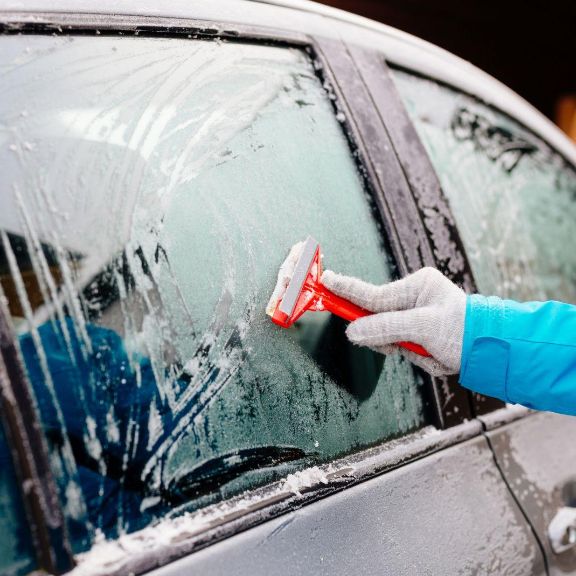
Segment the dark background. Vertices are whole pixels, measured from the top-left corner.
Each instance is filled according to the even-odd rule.
[[[429,41],[471,62],[512,88],[551,119],[556,121],[558,100],[563,96],[576,95],[576,1],[506,0],[385,0],[319,0],[323,3],[374,19]]]

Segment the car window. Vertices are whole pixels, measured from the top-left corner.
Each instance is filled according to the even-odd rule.
[[[32,538],[27,521],[18,483],[10,452],[2,425],[0,425],[0,573],[16,576],[30,573],[37,568]]]
[[[393,70],[394,78],[412,119],[436,170],[445,194],[448,198],[470,261],[479,291],[522,300],[538,300],[553,299],[576,303],[576,253],[573,249],[573,231],[576,218],[576,171],[544,142],[512,119],[472,97],[428,79],[413,75],[401,70]]]
[[[115,37],[33,37],[2,37],[2,127],[0,216],[2,284],[47,436],[56,461],[68,518],[88,517],[90,530],[111,536],[140,527],[171,510],[192,509],[280,477],[300,467],[327,460],[418,428],[425,423],[420,377],[398,354],[384,357],[348,344],[344,322],[326,313],[307,314],[289,331],[274,326],[264,312],[280,266],[291,245],[311,234],[322,243],[326,267],[379,283],[390,280],[395,270],[370,199],[331,100],[306,53],[297,49],[213,41]],[[84,542],[74,532],[76,550]]]

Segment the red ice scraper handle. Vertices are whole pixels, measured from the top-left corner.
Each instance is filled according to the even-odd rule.
[[[314,292],[318,299],[317,301],[322,308],[346,320],[351,321],[373,314],[373,313],[360,307],[345,299],[338,296],[329,290],[318,281],[314,287]],[[397,345],[402,347],[424,357],[429,357],[431,356],[425,348],[418,344],[406,341],[404,342],[398,342]]]
[[[352,321],[372,313],[331,292],[319,280],[322,274],[322,265],[320,255],[320,245],[310,236],[305,242],[289,283],[285,292],[276,304],[272,312],[269,312],[274,323],[285,328],[289,327],[307,311],[329,311],[345,320]],[[418,344],[411,342],[400,342],[396,344],[426,358],[431,356],[425,348]]]

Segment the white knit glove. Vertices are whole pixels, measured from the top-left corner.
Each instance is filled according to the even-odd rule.
[[[343,276],[328,270],[323,273],[321,281],[332,292],[376,314],[351,322],[346,331],[348,337],[353,343],[366,346],[385,354],[400,352],[412,362],[434,376],[439,376],[459,373],[460,367],[466,305],[466,294],[435,268],[426,267],[403,279],[379,286],[370,284],[356,278]],[[401,341],[408,341],[422,345],[433,357],[424,357],[393,344]]]

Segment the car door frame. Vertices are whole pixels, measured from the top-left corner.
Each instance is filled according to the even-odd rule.
[[[335,111],[344,114],[343,126],[352,145],[352,150],[366,174],[366,182],[380,214],[382,223],[401,274],[409,273],[424,265],[437,265],[432,236],[424,223],[423,212],[426,208],[420,203],[400,148],[396,140],[398,126],[391,125],[391,120],[378,106],[362,69],[364,61],[341,41],[261,27],[201,21],[193,19],[60,14],[2,15],[4,22],[2,32],[9,34],[98,34],[154,36],[247,41],[305,49],[316,63],[320,78],[334,94]],[[241,497],[226,501],[229,511],[211,520],[206,526],[183,541],[164,557],[164,563],[217,541],[395,468],[481,434],[482,428],[473,411],[468,393],[459,388],[454,379],[431,379],[428,386],[435,417],[435,427],[444,431],[431,435],[422,430],[405,436],[398,441],[390,441],[330,463],[323,481],[313,482],[298,496],[278,483],[266,486],[251,492],[251,503],[247,507]],[[139,572],[158,565],[156,559],[143,556],[136,563]],[[10,360],[12,368],[24,373],[21,361],[14,356]],[[11,340],[4,329],[4,341]]]

